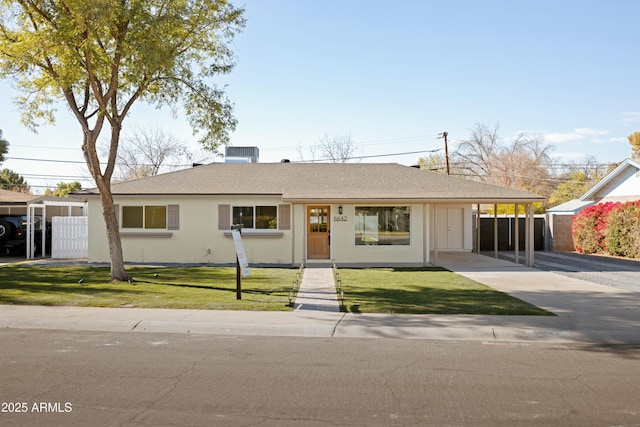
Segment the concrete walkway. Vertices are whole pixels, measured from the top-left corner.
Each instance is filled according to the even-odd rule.
[[[338,312],[340,311],[333,274],[333,269],[325,267],[306,267],[304,271],[303,275],[294,305],[294,310],[307,310],[331,312]]]

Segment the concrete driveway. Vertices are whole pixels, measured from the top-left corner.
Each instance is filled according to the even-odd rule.
[[[636,260],[597,255],[588,255],[575,253],[557,252],[535,252],[535,268],[556,273],[570,277],[633,292],[640,292],[640,260]],[[509,252],[502,252],[498,255],[503,259],[514,260],[514,254]]]
[[[8,264],[10,264],[18,262],[24,261],[27,259],[23,256],[12,256],[7,255],[3,256],[0,256],[0,266]]]

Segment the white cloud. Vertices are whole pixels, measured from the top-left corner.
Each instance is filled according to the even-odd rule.
[[[621,118],[620,120],[621,122],[630,124],[633,123],[640,123],[640,112],[624,112],[620,114]]]
[[[559,144],[568,142],[583,141],[588,139],[592,142],[599,143],[608,142],[606,140],[599,138],[610,133],[608,130],[595,129],[591,128],[577,128],[572,131],[566,132],[542,132],[541,134],[546,142]]]
[[[625,137],[610,137],[607,142],[614,143],[618,143],[622,142],[627,143],[628,141],[629,140]]]

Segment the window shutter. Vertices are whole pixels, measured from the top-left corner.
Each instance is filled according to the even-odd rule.
[[[280,230],[291,230],[291,205],[286,204],[282,204],[278,206],[278,222]]]
[[[173,204],[175,205],[167,205],[167,230],[179,230],[179,205]]]
[[[231,229],[231,205],[218,205],[218,230],[227,230]]]
[[[120,227],[120,208],[119,204],[115,204],[113,205],[114,207],[115,213],[117,225],[118,225],[118,230]]]

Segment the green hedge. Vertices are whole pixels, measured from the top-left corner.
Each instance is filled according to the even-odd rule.
[[[633,258],[640,258],[640,203],[627,203],[616,206],[609,214],[606,232],[606,246],[609,254],[619,256]]]

